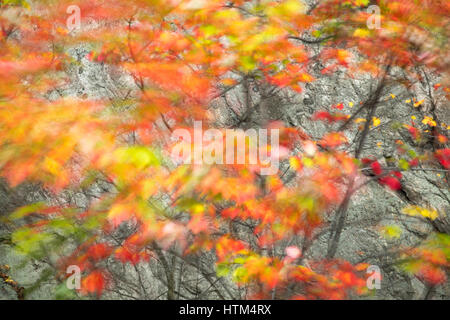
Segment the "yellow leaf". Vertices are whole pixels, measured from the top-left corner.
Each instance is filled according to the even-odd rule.
[[[374,127],[376,127],[380,125],[381,121],[379,118],[375,117],[373,117],[373,123]]]
[[[301,166],[300,160],[296,157],[292,157],[289,159],[290,165],[294,170],[298,170]]]
[[[193,205],[192,208],[191,207],[193,213],[196,214],[203,213],[205,210],[205,206],[203,204],[197,203]]]
[[[302,73],[300,76],[300,81],[305,82],[311,82],[315,79],[312,76],[306,73]]]
[[[54,175],[58,175],[61,171],[61,166],[58,162],[51,158],[47,157],[44,160],[44,168],[49,172]]]
[[[350,56],[350,54],[347,50],[339,49],[337,51],[337,58],[340,63],[345,62],[347,58],[351,57]]]
[[[419,216],[433,220],[434,220],[439,217],[439,216],[438,212],[434,209],[428,209],[417,206],[408,206],[402,210],[402,213],[412,216]]]
[[[424,100],[421,100],[419,101],[415,103],[414,102],[414,107],[417,107],[421,105],[422,103],[423,105]]]
[[[355,30],[353,34],[354,37],[364,38],[369,36],[370,35],[370,31],[367,29],[366,29],[359,28]]]
[[[428,116],[425,116],[423,120],[422,119],[422,123],[433,127],[436,126],[436,121],[432,120],[434,119]]]
[[[271,7],[267,10],[267,14],[270,18],[271,16],[276,17],[293,17],[299,14],[301,14],[305,12],[305,7],[303,3],[301,1],[297,0],[287,0],[276,6]]]
[[[306,158],[301,159],[303,160],[303,164],[308,168],[310,168],[314,166],[314,163],[312,159],[308,158],[304,157]]]
[[[388,238],[399,238],[402,232],[401,228],[399,226],[395,225],[390,225],[383,227],[382,231],[385,237]]]

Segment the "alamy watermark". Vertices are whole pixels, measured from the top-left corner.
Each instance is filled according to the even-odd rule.
[[[367,25],[368,29],[372,30],[373,29],[381,29],[381,11],[379,6],[376,5],[372,5],[367,8],[367,13],[371,14],[369,18],[367,20]]]
[[[225,132],[217,129],[208,129],[203,132],[202,121],[195,121],[193,131],[186,129],[177,129],[172,132],[172,139],[178,142],[172,150],[171,155],[172,159],[177,163],[205,165],[219,164],[260,165],[260,175],[273,175],[278,172],[280,155],[279,138],[279,129],[248,129],[245,131],[241,129],[226,129]]]
[[[75,31],[80,29],[81,27],[81,8],[76,5],[71,5],[67,7],[66,13],[71,15],[67,18],[66,23],[66,25],[69,32]]]
[[[370,274],[366,281],[367,288],[370,290],[377,289],[381,289],[381,272],[380,268],[376,265],[372,265],[367,268],[367,274]]]
[[[66,269],[66,274],[70,274],[66,281],[66,287],[71,290],[75,290],[73,289],[79,290],[81,287],[81,270],[79,266],[75,265],[71,265]]]

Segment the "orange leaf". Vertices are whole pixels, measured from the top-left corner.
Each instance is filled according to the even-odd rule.
[[[90,273],[87,277],[82,280],[81,286],[81,290],[82,294],[97,294],[97,297],[101,295],[105,287],[106,280],[103,273],[100,271],[92,271],[94,272]]]

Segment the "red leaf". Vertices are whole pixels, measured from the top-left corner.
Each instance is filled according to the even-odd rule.
[[[340,104],[333,106],[333,108],[336,108],[340,110],[343,110],[344,106],[341,102]]]
[[[391,189],[395,191],[401,189],[401,184],[399,180],[393,177],[387,176],[389,177],[384,177],[379,179],[379,181],[381,184],[386,185]]]
[[[226,236],[222,236],[224,237],[220,238],[216,245],[216,253],[219,261],[221,261],[225,258],[230,254],[236,254],[240,251],[245,249],[245,246],[243,242],[237,240],[231,239]]]
[[[373,171],[376,175],[381,175],[383,171],[381,167],[381,166],[378,161],[374,161],[373,163],[372,161],[371,167]]]
[[[231,208],[227,208],[223,210],[221,214],[223,218],[224,217],[229,218],[229,219],[233,219],[240,214],[241,210],[233,207]]]
[[[402,177],[402,173],[398,171],[392,171],[391,174],[392,174],[398,178],[399,179],[403,178]]]
[[[115,258],[122,262],[124,264],[128,262],[129,262],[134,265],[135,265],[144,257],[138,253],[132,251],[128,248],[124,247],[121,247],[116,250],[115,254]]]
[[[187,226],[194,234],[197,234],[201,232],[206,231],[208,230],[209,224],[207,220],[203,217],[200,215],[194,215],[189,222]]]
[[[446,169],[450,169],[450,149],[448,148],[446,149],[442,149],[437,151],[435,155],[436,157],[444,168]]]
[[[417,140],[420,134],[419,135],[419,130],[417,128],[410,126],[409,125],[408,130],[409,132],[414,139]]]
[[[446,276],[445,272],[438,268],[428,264],[424,264],[421,268],[418,274],[418,277],[423,279],[424,280],[428,283],[433,285],[437,285],[446,282],[447,277]]]
[[[90,247],[89,248],[87,252],[88,256],[95,260],[102,260],[106,258],[110,255],[111,249],[108,245],[101,243],[97,244],[95,244]]]
[[[433,86],[434,90],[440,89],[439,88],[443,85],[439,83],[437,84],[436,84]]]
[[[410,162],[409,160],[409,165],[412,167],[418,166],[419,162],[418,158],[416,158],[412,159]]]
[[[337,113],[338,114],[331,114],[328,112],[324,111],[320,111],[320,112],[315,113],[312,118],[314,120],[318,120],[327,121],[330,123],[346,120],[348,117],[345,115]]]

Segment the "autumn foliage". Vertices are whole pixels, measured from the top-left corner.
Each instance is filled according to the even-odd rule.
[[[137,265],[161,258],[162,252],[180,252],[181,257],[214,251],[216,258],[216,272],[219,277],[229,277],[239,286],[249,286],[247,298],[343,299],[366,294],[367,263],[354,264],[338,259],[332,245],[327,255],[316,259],[306,258],[305,253],[323,230],[332,227],[352,195],[360,189],[364,173],[372,174],[367,178],[394,192],[401,191],[404,171],[433,166],[449,176],[450,152],[448,148],[448,124],[436,123],[436,119],[407,119],[395,129],[415,142],[430,134],[434,137],[434,152],[416,150],[399,140],[396,151],[401,157],[401,161],[388,167],[375,158],[361,156],[366,132],[381,125],[383,119],[369,111],[367,117],[360,110],[374,110],[382,99],[392,99],[384,90],[394,71],[407,73],[411,82],[401,84],[408,88],[416,81],[425,81],[418,69],[425,68],[441,75],[441,82],[433,84],[433,94],[449,97],[448,58],[448,29],[450,6],[449,1],[369,1],[381,7],[381,29],[367,29],[369,0],[321,1],[311,9],[305,2],[293,0],[271,1],[174,0],[48,1],[3,1],[0,10],[0,172],[12,188],[26,182],[38,183],[56,197],[69,190],[87,189],[99,183],[107,187],[84,208],[58,203],[40,203],[18,209],[8,220],[18,226],[12,239],[19,251],[34,258],[41,258],[50,251],[57,256],[55,278],[64,282],[67,265],[78,265],[82,272],[81,295],[100,296],[115,285],[114,279],[105,266],[105,261],[112,259],[123,264]],[[202,120],[205,128],[213,125],[209,105],[228,91],[246,85],[250,79],[262,87],[301,93],[307,84],[316,80],[311,69],[319,60],[323,77],[340,71],[348,77],[367,75],[381,81],[375,93],[351,108],[343,103],[332,106],[316,106],[312,120],[328,125],[329,131],[321,137],[312,137],[295,127],[268,123],[267,127],[278,128],[283,151],[279,161],[287,161],[296,176],[295,185],[286,185],[282,179],[283,172],[264,178],[257,173],[259,165],[178,165],[171,162],[170,155],[174,142],[169,137],[176,128],[191,128],[194,120]],[[71,83],[66,70],[77,61],[66,49],[81,44],[89,46],[89,53],[81,59],[106,66],[110,72],[121,74],[127,84],[111,97],[67,96],[49,97],[49,92]],[[436,233],[416,248],[401,248],[402,268],[434,286],[445,282],[449,266],[449,235]],[[81,28],[70,32],[66,25],[68,5],[77,5],[81,12]],[[441,215],[430,208],[409,209],[407,214],[432,221]],[[351,140],[344,132],[349,126],[360,131],[362,141],[353,152],[347,148]],[[124,225],[133,226],[123,242],[108,239]],[[326,46],[318,53],[312,49],[308,42]],[[302,245],[289,244],[294,237],[303,238]],[[420,101],[409,101],[411,110],[420,107]],[[237,232],[233,225],[242,223],[246,232]],[[295,293],[288,289],[293,283],[299,286]],[[273,252],[274,244],[286,249]],[[419,35],[425,40],[416,44]]]

